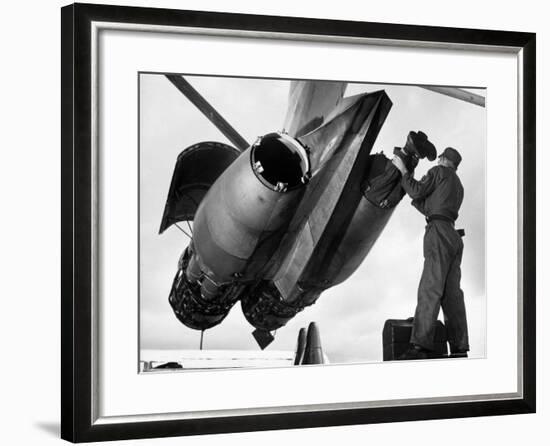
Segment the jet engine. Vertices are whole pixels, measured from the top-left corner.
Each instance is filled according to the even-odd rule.
[[[194,217],[193,242],[184,253],[180,262],[170,296],[170,302],[179,320],[191,328],[202,329],[209,328],[221,322],[245,288],[252,286],[258,275],[266,265],[279,245],[303,193],[303,189],[310,177],[310,164],[307,150],[298,140],[283,133],[271,133],[261,137],[238,157],[219,177],[202,200]]]

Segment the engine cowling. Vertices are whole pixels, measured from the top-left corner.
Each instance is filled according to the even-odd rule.
[[[283,133],[270,133],[260,138],[228,167],[212,186],[202,201],[195,215],[193,241],[181,275],[176,276],[171,296],[178,296],[178,309],[185,307],[190,314],[183,316],[173,306],[180,321],[193,328],[208,328],[222,321],[233,303],[237,300],[235,284],[251,284],[272,257],[288,227],[310,176],[310,165],[307,150],[299,141]],[[208,313],[210,307],[217,310]]]
[[[204,285],[210,288],[233,281],[237,278],[252,279],[270,258],[276,248],[297,206],[309,174],[309,159],[305,148],[296,140],[284,134],[275,133],[264,136],[239,156],[220,177],[211,188],[201,204],[195,216],[193,241],[197,263],[201,271]],[[204,290],[206,295],[212,295],[213,290]]]

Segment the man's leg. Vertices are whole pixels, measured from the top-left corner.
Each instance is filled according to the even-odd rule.
[[[462,240],[459,239],[459,247],[457,255],[451,264],[445,286],[443,297],[441,303],[445,319],[445,321],[451,353],[466,353],[469,349],[467,322],[463,291],[460,286],[461,274],[461,263],[463,248]]]
[[[418,290],[418,299],[410,342],[425,349],[434,350],[434,345],[435,323],[439,313],[441,301],[443,294],[450,261],[451,254],[447,245],[447,241],[436,223],[430,223],[427,228],[424,238],[424,267]]]

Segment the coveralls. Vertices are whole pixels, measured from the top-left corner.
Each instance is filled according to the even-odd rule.
[[[460,268],[463,251],[463,241],[453,226],[464,197],[464,192],[462,184],[454,168],[439,165],[430,169],[419,182],[409,173],[404,174],[401,183],[407,194],[413,199],[412,204],[426,217],[427,221],[423,244],[424,266],[418,290],[418,299],[410,342],[428,350],[434,350],[435,323],[442,306],[451,353],[464,352],[469,351],[467,325],[463,291],[460,286],[461,272]]]

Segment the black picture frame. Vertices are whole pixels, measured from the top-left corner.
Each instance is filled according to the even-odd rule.
[[[61,367],[61,437],[72,442],[79,442],[297,428],[526,413],[536,412],[536,320],[535,313],[536,239],[536,156],[535,91],[536,35],[531,33],[359,22],[146,8],[80,4],[74,4],[62,8],[61,64],[62,138],[61,170],[62,174],[62,212],[61,216],[62,288],[61,325],[62,348]],[[522,207],[519,211],[523,226],[522,241],[522,316],[523,386],[521,398],[468,402],[318,411],[302,411],[289,413],[244,415],[225,417],[101,424],[94,424],[92,407],[93,401],[92,381],[94,352],[92,345],[92,231],[92,194],[93,182],[91,160],[92,126],[91,23],[96,21],[281,33],[324,36],[329,39],[335,36],[366,38],[396,42],[405,41],[420,45],[430,42],[445,45],[470,44],[488,47],[513,47],[521,54],[522,104],[521,116],[522,178]]]

